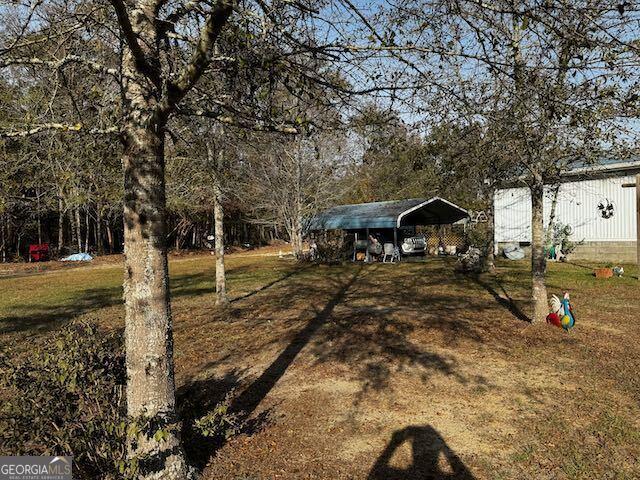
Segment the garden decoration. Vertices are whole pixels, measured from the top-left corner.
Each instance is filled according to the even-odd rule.
[[[556,295],[552,295],[550,300],[552,312],[547,317],[546,322],[562,328],[567,331],[575,326],[575,316],[571,307],[569,293],[565,292],[562,301]]]

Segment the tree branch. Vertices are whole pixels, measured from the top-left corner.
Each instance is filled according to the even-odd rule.
[[[5,138],[24,138],[44,131],[55,130],[65,132],[82,132],[92,134],[105,134],[103,135],[118,134],[121,128],[114,126],[103,129],[95,128],[87,129],[84,125],[80,123],[73,125],[58,123],[46,123],[37,125],[25,130],[9,131],[0,131],[0,139]]]
[[[123,0],[110,0],[115,10],[118,22],[122,30],[127,44],[135,60],[138,70],[153,81],[157,85],[161,84],[160,74],[155,66],[149,62],[138,42],[138,37],[133,29],[126,7]]]
[[[38,58],[11,58],[0,61],[0,68],[5,68],[10,66],[19,65],[47,66],[55,69],[59,69],[70,63],[78,63],[88,66],[94,73],[101,73],[111,75],[117,77],[120,72],[114,68],[109,68],[97,62],[75,55],[69,55],[57,60],[45,60]]]
[[[235,0],[219,0],[209,13],[202,29],[196,46],[190,61],[184,68],[176,82],[169,82],[165,109],[166,113],[174,109],[178,103],[188,92],[201,76],[211,61],[210,57],[210,53],[214,44],[217,40],[224,26],[231,15],[235,4]]]
[[[294,135],[300,133],[299,129],[291,123],[282,123],[278,124],[265,121],[260,121],[252,122],[236,118],[223,114],[218,111],[205,110],[199,109],[195,110],[181,107],[176,113],[180,115],[201,117],[210,118],[223,124],[254,131],[271,132],[276,132]]]

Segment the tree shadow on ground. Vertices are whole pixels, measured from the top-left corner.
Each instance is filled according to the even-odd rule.
[[[495,277],[495,282],[502,293],[500,293],[488,282],[484,280],[479,276],[475,275],[476,276],[468,276],[472,281],[483,288],[494,297],[497,303],[498,303],[510,312],[513,316],[522,321],[529,323],[531,323],[531,318],[524,313],[509,294],[501,281]]]
[[[322,310],[316,313],[315,317],[311,319],[304,328],[299,331],[282,352],[278,356],[264,371],[261,375],[234,400],[232,410],[248,416],[253,412],[262,400],[281,378],[300,352],[307,344],[316,331],[328,320],[336,306],[343,300],[347,292],[357,280],[361,270],[357,270],[336,292]]]
[[[470,471],[437,431],[432,426],[410,426],[394,432],[390,441],[373,466],[368,476],[368,480],[442,480],[447,479],[454,480],[471,480],[475,478]],[[411,446],[411,465],[405,468],[392,466],[392,459],[395,453],[407,443]]]
[[[77,317],[95,310],[122,304],[122,284],[109,287],[81,289],[76,291],[71,299],[62,297],[57,304],[37,301],[37,292],[34,292],[35,301],[27,304],[12,307],[11,315],[0,318],[0,334],[16,333],[26,331],[37,333],[43,333],[60,327],[65,323]],[[172,299],[190,298],[209,294],[213,295],[215,291],[215,275],[204,272],[191,274],[173,275],[170,280],[171,295]],[[238,299],[246,298],[272,287],[298,273],[302,270],[296,267],[282,276],[251,292]],[[252,266],[238,266],[229,270],[229,275],[233,281],[234,276],[250,274]]]
[[[256,416],[252,416],[255,410],[287,370],[320,327],[328,320],[336,306],[342,302],[347,292],[357,280],[361,270],[359,268],[347,281],[342,282],[322,310],[316,312],[315,316],[296,334],[270,365],[237,396],[232,393],[241,383],[244,372],[232,371],[221,378],[212,378],[188,383],[178,391],[178,399],[185,402],[180,408],[185,426],[186,448],[189,459],[198,470],[202,470],[211,456],[224,445],[226,439],[220,438],[213,440],[205,439],[193,432],[191,425],[195,419],[211,411],[229,394],[232,398],[229,408],[229,413],[235,416],[240,424],[244,426],[243,433],[255,432],[268,422],[269,412],[265,410]],[[197,441],[188,441],[193,438]]]
[[[204,436],[195,426],[196,421],[214,410],[221,405],[227,406],[234,394],[246,372],[238,370],[228,372],[221,378],[212,378],[192,381],[178,389],[176,393],[178,412],[182,421],[182,440],[189,463],[200,471],[205,467],[212,454],[225,443],[225,432],[221,430],[217,436]],[[269,409],[252,418],[237,418],[236,433],[251,435],[261,430],[269,421]],[[228,418],[231,412],[223,414]]]
[[[12,308],[12,315],[0,319],[0,334],[6,334],[27,331],[31,333],[41,333],[57,328],[76,317],[91,311],[121,303],[122,286],[106,288],[95,288],[81,291],[70,300],[65,299],[63,304],[52,304],[42,303],[23,305]]]
[[[321,363],[338,362],[348,366],[362,386],[362,391],[356,395],[356,404],[369,389],[380,390],[389,387],[389,380],[395,372],[413,366],[424,382],[434,372],[450,376],[462,384],[470,381],[458,371],[455,358],[429,350],[415,335],[425,330],[443,333],[452,338],[459,336],[474,342],[482,342],[482,331],[472,317],[465,318],[464,311],[478,312],[497,308],[476,296],[454,302],[447,289],[452,286],[462,290],[468,287],[450,276],[448,269],[431,270],[427,276],[423,265],[417,264],[408,270],[395,275],[389,275],[388,266],[374,265],[318,267],[297,277],[295,281],[284,282],[268,295],[260,298],[261,313],[259,317],[254,316],[255,303],[237,302],[237,322],[226,323],[230,329],[242,319],[243,329],[250,329],[253,334],[241,341],[253,345],[259,342],[261,350],[282,344],[283,337],[289,339],[259,376],[249,381],[236,379],[240,393],[231,402],[230,410],[244,420],[252,418],[262,402],[294,363],[303,349],[309,348],[304,362]],[[195,388],[210,392],[220,400],[222,392],[215,392],[221,382],[214,377],[196,384]],[[197,466],[203,468],[208,458],[222,446],[220,442],[199,450]],[[199,366],[200,375],[225,363],[228,359],[213,358]],[[304,312],[294,317],[282,316],[289,309],[301,304],[305,305]],[[253,349],[248,350],[238,343],[235,350],[246,359],[248,355],[260,355]],[[474,377],[472,381],[488,385],[482,377]],[[425,295],[424,287],[437,289]],[[313,307],[317,301],[324,302],[324,307]],[[196,339],[199,335],[195,329],[190,335]],[[264,331],[260,330],[268,321],[269,325]],[[233,362],[227,362],[232,369]]]
[[[243,300],[258,294],[285,281],[291,277],[295,275],[300,273],[310,266],[305,266],[303,267],[296,268],[286,273],[280,277],[247,293],[231,299],[229,303],[235,303],[239,301]]]

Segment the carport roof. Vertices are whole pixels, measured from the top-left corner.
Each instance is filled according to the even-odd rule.
[[[460,207],[440,197],[434,197],[430,199],[411,199],[336,206],[320,213],[311,219],[310,230],[330,230],[334,229],[353,230],[368,228],[391,228],[412,225],[433,225],[454,223],[468,216],[468,212]]]

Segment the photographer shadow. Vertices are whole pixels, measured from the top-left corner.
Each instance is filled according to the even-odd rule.
[[[450,448],[438,432],[430,426],[410,426],[394,432],[388,445],[377,459],[368,476],[368,480],[431,480],[442,479],[471,480],[475,478],[457,455]],[[395,452],[401,448],[406,442],[410,442],[412,457],[412,464],[406,468],[401,468],[390,465]]]

